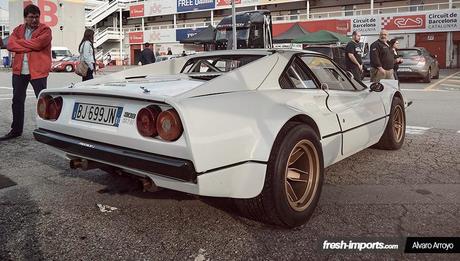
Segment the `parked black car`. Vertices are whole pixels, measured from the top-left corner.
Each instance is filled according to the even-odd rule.
[[[399,70],[398,68],[397,74],[400,79],[421,79],[427,83],[431,82],[431,79],[439,79],[439,64],[437,60],[437,56],[432,54],[422,47],[414,47],[412,48],[402,48],[398,50],[398,55],[400,55],[403,60],[403,63],[399,65]],[[370,60],[370,55],[363,58],[364,76],[369,76]]]

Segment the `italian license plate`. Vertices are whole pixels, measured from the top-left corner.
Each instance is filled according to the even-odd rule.
[[[123,109],[123,107],[112,106],[92,104],[82,103],[75,103],[72,115],[72,120],[87,122],[99,124],[118,127]]]

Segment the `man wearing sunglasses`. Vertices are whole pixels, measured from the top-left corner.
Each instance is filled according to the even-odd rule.
[[[13,116],[13,120],[10,132],[4,136],[0,137],[0,141],[12,139],[22,135],[24,122],[24,109],[27,87],[30,82],[37,98],[41,90],[46,89],[47,83],[47,79],[51,66],[51,46],[52,36],[51,29],[44,24],[40,23],[40,10],[36,5],[30,4],[24,8],[24,23],[15,28],[9,38],[8,43],[8,50],[14,53],[12,82],[13,90],[12,108]]]

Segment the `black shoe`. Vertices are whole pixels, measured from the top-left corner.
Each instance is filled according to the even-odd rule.
[[[1,137],[0,136],[0,141],[4,141],[12,139],[18,137],[22,135],[23,134],[19,132],[15,132],[11,131],[9,133]]]

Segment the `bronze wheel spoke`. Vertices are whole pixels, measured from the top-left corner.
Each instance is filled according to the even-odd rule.
[[[291,185],[288,181],[286,181],[287,189],[289,198],[293,201],[295,202],[298,201],[298,198],[294,190]]]
[[[291,181],[296,182],[300,182],[307,183],[308,181],[308,179],[301,179],[301,177],[307,175],[308,177],[308,172],[304,171],[294,168],[288,168],[287,178]]]
[[[318,187],[318,176],[320,172],[319,166],[319,156],[315,146],[310,140],[301,140],[296,144],[292,150],[288,160],[285,172],[285,179],[286,197],[292,209],[296,211],[303,211],[309,206]]]
[[[300,148],[298,148],[295,152],[291,154],[291,158],[289,160],[289,164],[288,164],[289,166],[296,162],[299,158],[303,156],[305,152]]]

